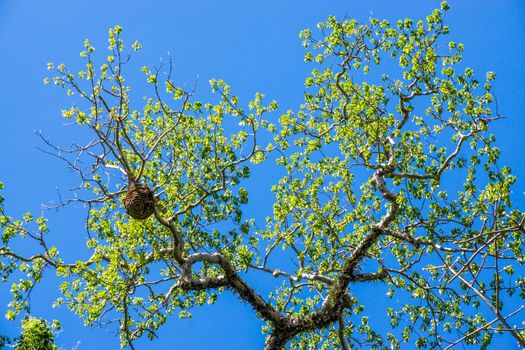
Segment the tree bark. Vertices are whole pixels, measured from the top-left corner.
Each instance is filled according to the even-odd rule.
[[[283,335],[282,333],[274,331],[268,337],[265,344],[264,350],[280,350],[285,349],[285,347],[288,341],[288,338],[284,336]]]

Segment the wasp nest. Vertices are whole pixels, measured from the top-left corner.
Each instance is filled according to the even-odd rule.
[[[128,214],[135,219],[140,220],[146,219],[152,215],[154,211],[155,199],[153,192],[145,185],[139,184],[130,187],[123,201],[125,207]]]

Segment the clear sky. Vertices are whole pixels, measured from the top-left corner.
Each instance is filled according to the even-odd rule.
[[[0,179],[6,186],[7,210],[14,215],[30,210],[39,214],[42,204],[56,198],[56,188],[65,191],[75,182],[60,162],[34,148],[42,144],[33,131],[40,130],[55,142],[65,145],[82,136],[68,128],[60,117],[60,109],[69,107],[71,103],[61,89],[43,85],[47,62],[65,63],[76,70],[82,63],[79,56],[84,38],[89,38],[103,58],[108,28],[118,24],[124,27],[124,40],[141,42],[144,48],[135,58],[136,67],[156,64],[170,52],[175,66],[174,77],[178,83],[191,85],[198,78],[197,95],[208,96],[208,79],[222,78],[232,85],[232,90],[245,101],[258,91],[279,102],[281,110],[296,109],[302,101],[305,77],[313,67],[303,63],[303,51],[298,35],[299,31],[326,19],[327,15],[348,16],[364,21],[371,15],[392,20],[400,18],[422,18],[438,5],[440,1],[327,0],[245,1],[241,0],[143,1],[0,0],[0,63],[2,79],[0,85]],[[486,70],[496,71],[495,93],[501,114],[509,117],[495,125],[498,144],[503,151],[503,162],[511,166],[518,177],[515,198],[518,205],[525,208],[525,156],[525,107],[525,2],[521,0],[451,0],[447,23],[451,28],[451,39],[465,43],[464,61],[483,76]],[[262,349],[263,339],[259,322],[250,308],[230,295],[223,295],[215,305],[195,310],[192,320],[169,320],[152,344],[145,340],[138,342],[138,349],[186,349]],[[74,348],[81,350],[118,348],[118,338],[106,328],[84,328],[81,321],[64,309],[52,309],[50,305],[57,295],[56,280],[52,278],[37,287],[32,298],[34,315],[62,321],[63,329],[56,342],[66,350]],[[82,213],[73,207],[56,213],[50,211],[51,241],[60,242],[59,250],[69,259],[83,258],[85,233],[82,229]],[[139,95],[149,93],[138,68],[136,72],[128,71],[128,78]],[[254,186],[249,198],[258,206],[271,197],[267,186]],[[19,325],[0,317],[0,333],[17,334]],[[0,314],[5,313],[8,286],[0,286]],[[502,339],[499,348],[514,349],[514,342]],[[378,299],[376,313],[383,316],[384,302]],[[254,180],[272,179],[271,174],[258,174]],[[255,285],[263,289],[262,282],[255,281]]]

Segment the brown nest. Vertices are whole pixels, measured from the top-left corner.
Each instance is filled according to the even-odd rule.
[[[148,186],[141,184],[130,186],[123,201],[122,201],[125,207],[128,214],[135,219],[139,220],[143,220],[148,218],[154,213],[155,199],[154,194]]]

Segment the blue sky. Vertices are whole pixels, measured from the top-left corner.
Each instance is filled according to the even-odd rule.
[[[82,63],[78,54],[85,38],[89,38],[103,58],[108,28],[118,24],[124,27],[124,39],[129,42],[139,40],[144,48],[135,58],[136,67],[156,64],[170,52],[175,66],[174,77],[179,84],[191,86],[197,78],[197,94],[206,97],[209,91],[207,83],[210,78],[225,79],[245,102],[257,91],[279,102],[281,110],[296,109],[302,101],[305,78],[313,67],[303,63],[303,49],[297,33],[304,28],[313,27],[329,15],[353,17],[362,21],[371,15],[392,20],[410,17],[423,19],[440,1],[287,0],[283,1],[200,0],[188,1],[72,1],[68,0],[32,1],[0,0],[0,34],[2,78],[0,85],[0,180],[6,184],[7,209],[14,215],[30,210],[39,214],[42,204],[56,198],[56,187],[64,191],[75,182],[60,162],[38,151],[35,146],[43,145],[33,131],[40,130],[55,142],[67,145],[81,135],[64,124],[59,109],[69,107],[71,103],[60,89],[43,85],[47,62],[63,63],[78,69]],[[452,0],[447,22],[451,29],[451,39],[465,43],[464,61],[483,76],[486,70],[496,71],[498,77],[494,85],[500,113],[508,118],[497,123],[494,130],[503,153],[503,162],[511,166],[519,179],[516,188],[516,204],[525,207],[525,136],[525,118],[523,104],[525,100],[525,3],[521,0]],[[182,349],[261,349],[264,340],[260,328],[261,324],[247,305],[241,304],[231,295],[223,295],[215,305],[195,310],[192,320],[171,320],[162,328],[153,344],[141,340],[137,348],[172,349],[175,343]],[[84,329],[81,321],[67,311],[51,309],[51,302],[57,296],[55,279],[51,278],[36,289],[32,300],[34,315],[62,320],[63,330],[57,338],[57,343],[69,350],[79,342],[79,350],[118,348],[118,338],[106,329]],[[49,213],[53,239],[67,258],[76,259],[84,246],[85,233],[82,229],[82,214],[73,207],[57,213]],[[259,190],[251,192],[252,204],[262,205],[272,197],[266,186],[258,186]],[[138,94],[149,93],[138,70],[127,74]],[[0,318],[0,333],[16,334],[19,324]],[[8,286],[0,286],[0,313],[4,314]],[[259,173],[255,179],[267,183],[271,174]],[[379,300],[375,311],[380,313],[384,305]]]

